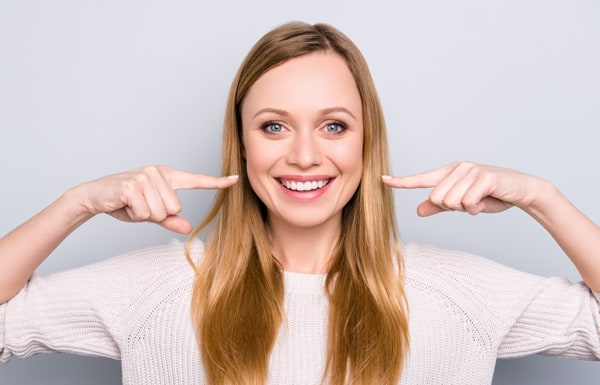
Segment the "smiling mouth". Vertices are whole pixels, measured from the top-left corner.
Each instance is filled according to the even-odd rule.
[[[305,191],[312,191],[320,189],[326,186],[331,180],[331,178],[315,181],[291,181],[279,179],[280,184],[288,190],[304,192]]]

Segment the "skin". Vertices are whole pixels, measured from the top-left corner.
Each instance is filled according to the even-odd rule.
[[[290,60],[262,75],[252,87],[244,99],[242,109],[243,141],[248,177],[253,189],[267,208],[269,226],[274,246],[274,253],[284,270],[309,273],[326,272],[332,247],[340,233],[342,209],[357,190],[362,172],[363,127],[361,98],[353,77],[344,60],[337,54],[330,52],[318,52]],[[309,181],[328,182],[324,187],[309,191],[294,191],[282,186],[282,179],[288,184]]]
[[[33,272],[54,249],[72,232],[95,215],[105,213],[127,222],[154,222],[169,230],[181,233],[189,233],[192,229],[191,223],[177,214],[181,211],[181,206],[175,190],[184,189],[206,189],[225,188],[237,183],[237,176],[225,177],[206,176],[173,169],[165,166],[151,166],[106,177],[74,187],[42,211],[0,239],[0,303],[6,302],[22,288]]]
[[[445,211],[458,211],[476,215],[480,213],[497,213],[515,206],[525,211],[546,229],[575,265],[588,287],[596,291],[600,291],[600,228],[580,211],[554,186],[545,180],[509,169],[464,162],[455,162],[434,170],[406,177],[397,177],[383,176],[382,181],[391,187],[405,189],[432,188],[428,198],[418,206],[417,213],[424,218]]]
[[[243,141],[249,177],[253,187],[267,207],[275,254],[285,269],[304,272],[327,272],[327,261],[340,230],[341,210],[356,189],[360,179],[362,138],[361,109],[356,104],[356,85],[347,78],[347,70],[338,57],[329,53],[320,53],[292,60],[268,72],[252,88],[243,105]],[[17,293],[40,263],[73,231],[95,215],[107,213],[120,220],[135,222],[154,222],[172,231],[189,234],[193,226],[178,214],[182,208],[175,190],[227,188],[237,182],[237,177],[216,177],[190,173],[163,166],[151,166],[101,178],[72,188],[49,206],[0,240],[0,303],[7,301]],[[513,206],[520,208],[537,220],[554,238],[577,267],[586,283],[593,290],[600,291],[600,228],[576,208],[551,184],[541,179],[512,170],[459,161],[437,169],[406,177],[382,176],[382,182],[391,187],[400,189],[431,188],[429,196],[417,209],[418,215],[427,216],[450,210],[467,212],[473,215],[499,212]],[[332,179],[324,193],[287,193],[277,179],[299,179],[310,178]],[[340,128],[329,121],[346,123],[346,129],[341,135],[331,134]],[[279,126],[263,125],[269,113],[268,120],[276,120]],[[264,107],[280,111],[260,112]],[[323,110],[343,106],[345,111],[339,110]],[[304,80],[294,83],[297,78]]]

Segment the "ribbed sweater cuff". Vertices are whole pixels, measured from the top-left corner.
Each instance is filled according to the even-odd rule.
[[[4,305],[0,305],[0,363],[4,363],[8,361],[10,355],[5,353],[5,326],[6,304],[2,304]]]

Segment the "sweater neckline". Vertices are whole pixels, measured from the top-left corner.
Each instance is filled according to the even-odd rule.
[[[285,291],[289,293],[296,292],[294,293],[315,294],[324,294],[324,286],[327,275],[326,273],[322,274],[313,274],[283,271],[283,274]]]

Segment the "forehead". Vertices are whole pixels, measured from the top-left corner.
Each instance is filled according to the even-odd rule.
[[[263,74],[251,87],[242,104],[242,119],[250,118],[257,111],[264,108],[275,108],[294,113],[307,113],[333,107],[343,107],[351,111],[357,118],[362,115],[362,104],[359,91],[353,76],[344,59],[337,54],[329,51],[320,51],[289,60]]]

